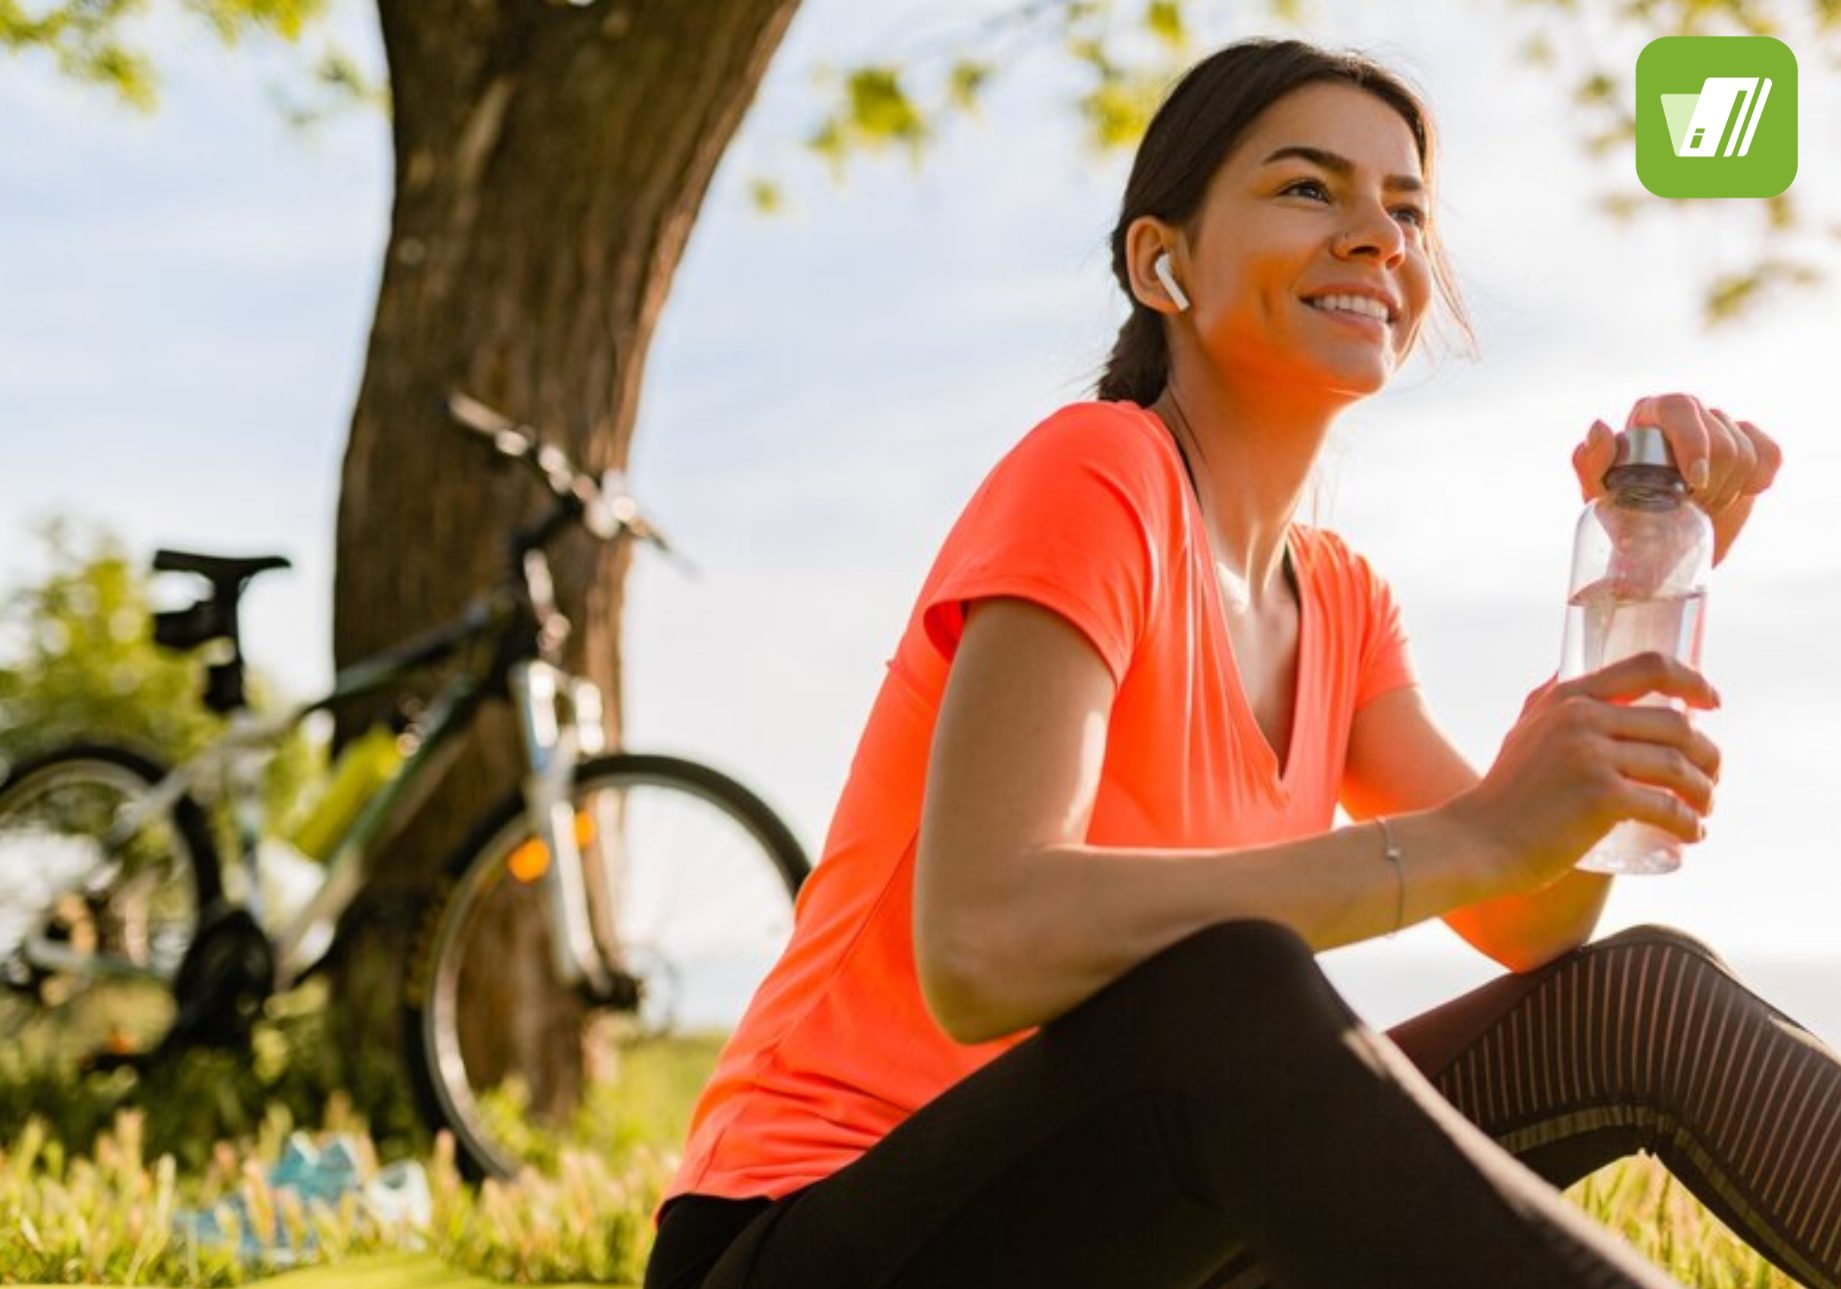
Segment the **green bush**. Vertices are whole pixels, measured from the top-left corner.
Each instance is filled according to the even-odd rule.
[[[85,1071],[47,1030],[61,1023],[56,1014],[25,1025],[0,1050],[0,1142],[20,1140],[29,1126],[50,1146],[71,1156],[88,1149],[124,1112],[138,1111],[146,1115],[140,1138],[150,1156],[171,1155],[181,1170],[192,1174],[208,1167],[219,1141],[252,1141],[279,1116],[290,1124],[321,1125],[332,1122],[366,1128],[349,1110],[352,1076],[340,1047],[329,1038],[323,981],[313,981],[269,1000],[248,1051],[194,1049],[139,1070]],[[380,1144],[394,1155],[427,1150],[428,1136],[416,1119],[393,1118]]]
[[[223,731],[224,722],[199,704],[205,660],[199,653],[176,654],[153,643],[151,636],[151,574],[109,534],[56,520],[40,532],[45,572],[38,582],[12,590],[0,604],[0,771],[8,764],[71,742],[104,740],[129,744],[169,764],[194,753]],[[272,819],[286,819],[324,770],[324,749],[298,732],[281,743],[267,769],[265,790]],[[273,699],[272,687],[255,671],[249,685],[257,706]]]
[[[421,1244],[457,1270],[519,1283],[587,1280],[636,1285],[652,1244],[651,1217],[670,1173],[691,1104],[712,1069],[715,1048],[699,1042],[651,1049],[629,1061],[620,1084],[595,1088],[590,1097],[613,1116],[624,1146],[611,1156],[564,1153],[548,1171],[528,1170],[514,1181],[467,1186],[455,1167],[452,1141],[443,1134],[419,1153],[429,1180],[434,1214],[426,1232],[381,1230],[353,1200],[333,1210],[272,1192],[264,1180],[295,1127],[357,1134],[366,1163],[401,1153],[404,1143],[378,1148],[337,1092],[322,1095],[308,1071],[269,1071],[276,1087],[312,1090],[318,1118],[302,1118],[285,1099],[261,1104],[226,1054],[197,1054],[207,1059],[167,1076],[171,1082],[58,1081],[47,1072],[17,1083],[17,1066],[0,1064],[0,1105],[38,1108],[23,1119],[11,1110],[0,1144],[0,1212],[10,1216],[18,1235],[0,1240],[0,1284],[33,1281],[230,1285],[274,1269],[262,1263],[246,1265],[221,1248],[197,1246],[175,1232],[173,1218],[182,1208],[209,1209],[237,1194],[263,1230],[279,1218],[297,1249],[310,1234],[317,1262]],[[315,1015],[310,1009],[292,1020],[277,1057],[305,1059]],[[220,1223],[234,1223],[229,1209],[218,1209]]]

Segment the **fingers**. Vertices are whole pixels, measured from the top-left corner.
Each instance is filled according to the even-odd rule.
[[[1705,837],[1704,817],[1712,811],[1721,764],[1720,750],[1684,713],[1669,707],[1621,705],[1575,693],[1575,719],[1587,732],[1589,754],[1600,768],[1609,803],[1618,817],[1652,824],[1693,843]],[[1658,657],[1664,664],[1676,661]]]
[[[1718,752],[1711,752],[1713,767],[1711,771],[1696,760],[1696,753],[1705,754],[1705,749],[1690,751],[1666,743],[1618,740],[1613,743],[1608,762],[1625,780],[1668,790],[1692,808],[1697,817],[1711,812],[1717,780]]]
[[[1682,757],[1702,775],[1716,782],[1720,771],[1721,754],[1716,744],[1703,732],[1695,727],[1689,716],[1671,707],[1600,705],[1601,730],[1609,737],[1627,742],[1648,744],[1669,749]]]
[[[1678,699],[1690,706],[1705,709],[1717,708],[1720,704],[1717,692],[1704,675],[1680,660],[1663,653],[1650,651],[1618,660],[1597,671],[1554,686],[1551,694],[1561,699],[1577,695],[1607,702],[1628,702],[1653,693]]]
[[[1615,461],[1616,439],[1610,427],[1603,420],[1595,420],[1582,441],[1573,451],[1572,463],[1581,488],[1582,500],[1589,501],[1605,492],[1603,477]]]
[[[1685,394],[1674,393],[1641,398],[1634,404],[1626,422],[1626,430],[1645,424],[1659,427],[1668,441],[1678,469],[1697,495],[1708,486],[1712,476],[1712,454],[1716,442],[1723,443],[1729,433],[1695,397]]]
[[[1702,815],[1680,797],[1669,791],[1626,783],[1618,801],[1620,817],[1625,820],[1649,824],[1670,832],[1685,842],[1694,843],[1704,839],[1706,831]]]
[[[1733,489],[1733,497],[1753,497],[1768,489],[1773,483],[1782,465],[1783,455],[1780,445],[1755,424],[1747,421],[1737,421],[1722,410],[1715,408],[1710,413],[1735,435],[1735,447],[1745,460],[1746,468]]]
[[[1709,408],[1692,395],[1673,393],[1639,398],[1626,419],[1626,430],[1644,424],[1658,426],[1668,441],[1676,463],[1703,508],[1713,515],[1744,498],[1755,496],[1770,487],[1783,461],[1780,445],[1754,423],[1738,421],[1722,409]],[[1575,468],[1580,466],[1580,451],[1575,451]]]

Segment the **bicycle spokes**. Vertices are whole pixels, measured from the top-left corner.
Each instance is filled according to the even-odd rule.
[[[555,974],[545,888],[556,875],[556,862],[519,812],[464,867],[440,916],[416,1040],[425,1046],[436,1107],[478,1169],[506,1173],[526,1158],[551,1159],[566,1146],[615,1149],[625,1070],[688,1044],[704,1052],[736,1023],[752,991],[791,933],[792,889],[804,861],[775,855],[761,838],[765,829],[719,791],[664,775],[625,775],[610,768],[584,774],[570,797],[569,832],[607,985],[566,985]]]
[[[182,829],[166,811],[148,809],[160,771],[114,749],[55,755],[8,778],[0,804],[0,982],[9,987],[19,1005],[0,1009],[0,1027],[11,1033],[42,1031],[54,1052],[71,1055],[146,1050],[164,1034],[174,1013],[167,991],[191,942],[198,911],[195,858],[200,825]]]

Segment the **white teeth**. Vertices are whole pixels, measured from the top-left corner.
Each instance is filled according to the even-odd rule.
[[[1307,304],[1323,310],[1353,312],[1385,322],[1389,321],[1389,311],[1387,306],[1379,301],[1368,297],[1349,294],[1332,294],[1308,300]]]

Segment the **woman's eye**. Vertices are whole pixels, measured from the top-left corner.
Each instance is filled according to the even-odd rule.
[[[1282,194],[1287,195],[1300,192],[1309,191],[1327,199],[1328,193],[1324,185],[1316,180],[1306,179],[1295,181],[1288,185],[1282,190]]]
[[[1407,221],[1417,228],[1424,229],[1428,220],[1427,212],[1423,208],[1408,205],[1396,208],[1395,214],[1406,217]]]

